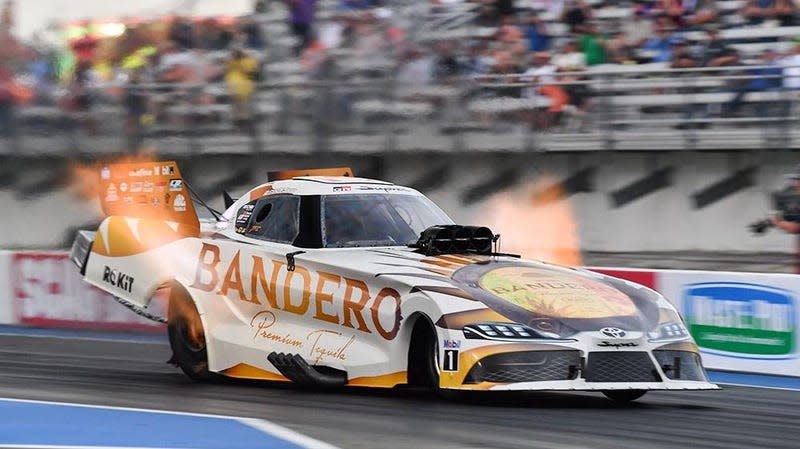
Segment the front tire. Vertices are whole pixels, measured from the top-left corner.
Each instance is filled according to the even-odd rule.
[[[640,398],[647,393],[647,390],[605,390],[601,392],[608,398],[615,402],[624,403],[628,403],[636,400]]]
[[[412,330],[408,361],[408,381],[409,385],[424,388],[433,391],[439,391],[439,361],[438,340],[436,332],[429,320],[424,317],[419,317],[415,323]]]

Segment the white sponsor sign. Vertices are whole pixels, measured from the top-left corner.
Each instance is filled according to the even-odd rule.
[[[800,344],[798,307],[800,307],[800,276],[788,274],[771,274],[695,271],[677,271],[666,270],[658,272],[657,281],[658,290],[674,303],[686,321],[687,326],[701,349],[705,366],[711,369],[800,376]]]

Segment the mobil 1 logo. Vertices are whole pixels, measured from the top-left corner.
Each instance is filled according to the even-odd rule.
[[[459,350],[461,343],[459,340],[444,340],[444,348],[442,364],[442,371],[449,372],[453,372],[458,371]]]

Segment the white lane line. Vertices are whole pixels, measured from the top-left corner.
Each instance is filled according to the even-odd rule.
[[[61,340],[65,339],[72,340],[90,341],[113,342],[140,344],[167,345],[169,341],[165,338],[161,339],[158,334],[153,334],[152,340],[147,333],[147,338],[137,338],[135,335],[132,339],[127,339],[123,336],[118,337],[88,336],[66,335],[43,334],[14,332],[4,331],[0,330],[0,336],[10,336],[30,338],[48,338],[56,340]]]
[[[285,427],[261,419],[245,418],[238,418],[238,421],[253,428],[260,431],[277,437],[308,449],[338,449],[337,447],[316,439],[307,436]]]
[[[223,419],[235,421],[269,435],[278,437],[308,449],[340,449],[335,446],[307,436],[285,427],[262,419],[223,415],[151,409],[87,404],[12,398],[0,398],[0,401],[65,406],[109,410],[125,411],[184,416]],[[117,447],[90,446],[83,447],[77,446],[57,446],[35,445],[31,446],[19,445],[8,445],[0,444],[0,448],[22,448],[26,449],[39,448],[76,448],[109,449]],[[146,448],[150,449],[171,449],[169,448]],[[145,449],[143,448],[125,448],[129,449]]]

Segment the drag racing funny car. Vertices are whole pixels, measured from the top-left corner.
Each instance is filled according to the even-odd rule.
[[[406,385],[442,390],[576,390],[601,392],[613,400],[632,401],[650,390],[696,390],[717,389],[707,380],[698,349],[678,313],[664,297],[643,286],[585,270],[543,263],[496,252],[496,237],[489,228],[457,225],[429,199],[413,189],[381,181],[353,177],[349,168],[282,172],[233,201],[226,193],[226,210],[218,213],[194,197],[174,162],[109,165],[100,172],[100,197],[106,217],[96,231],[80,231],[70,254],[86,280],[138,313],[166,323],[174,361],[191,378],[204,379],[220,376],[290,382],[315,387],[363,386],[389,388]],[[167,290],[168,305],[160,316],[149,308],[154,297]],[[205,206],[215,218],[199,220],[195,207]]]

